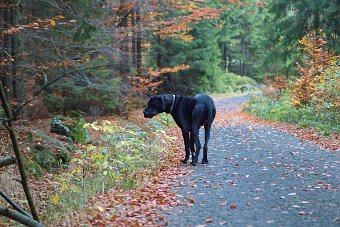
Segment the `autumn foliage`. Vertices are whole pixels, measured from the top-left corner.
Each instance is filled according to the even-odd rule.
[[[276,75],[273,79],[269,78],[268,77],[264,78],[264,81],[267,86],[268,87],[264,90],[264,94],[267,96],[274,97],[272,98],[279,99],[282,94],[289,86],[288,80],[282,75]]]
[[[299,39],[300,48],[305,55],[305,57],[302,64],[298,63],[297,64],[298,71],[301,76],[292,86],[292,97],[293,105],[297,107],[299,106],[308,104],[313,101],[319,102],[323,102],[327,97],[325,86],[332,86],[331,90],[336,90],[336,85],[339,90],[339,76],[335,75],[338,73],[339,67],[336,63],[337,63],[338,56],[334,56],[334,53],[326,48],[326,44],[325,35],[319,33],[315,31],[309,33],[300,40]],[[334,95],[334,99],[328,100],[335,105],[339,105],[339,98]]]

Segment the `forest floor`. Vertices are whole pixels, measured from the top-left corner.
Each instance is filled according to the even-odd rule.
[[[113,190],[91,200],[88,205],[85,216],[80,219],[80,223],[101,226],[143,225],[154,226],[217,226],[221,225],[236,226],[340,226],[340,150],[339,137],[335,136],[326,138],[319,136],[317,132],[311,129],[299,129],[283,123],[270,122],[257,119],[241,111],[242,104],[247,100],[247,96],[226,97],[215,99],[218,112],[212,133],[208,156],[209,164],[195,167],[188,165],[178,164],[183,155],[183,148],[178,128],[171,129],[171,133],[179,138],[177,148],[178,156],[169,162],[169,166],[160,170],[157,174],[149,177],[141,188],[127,191]]]

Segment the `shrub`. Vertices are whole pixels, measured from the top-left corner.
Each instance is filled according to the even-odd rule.
[[[242,92],[242,88],[247,87],[249,87],[256,88],[257,84],[254,80],[248,77],[244,76],[236,75],[237,74],[226,72],[228,73],[223,73],[220,80],[220,84],[217,90],[215,90],[215,92],[220,93],[229,93]]]
[[[325,35],[319,33],[321,32],[312,31],[310,32],[300,40],[299,39],[300,49],[304,52],[305,56],[302,64],[297,63],[297,67],[300,74],[300,78],[299,78],[293,83],[291,92],[292,102],[293,105],[298,107],[302,105],[306,105],[310,103],[313,98],[322,99],[323,93],[319,91],[320,87],[319,84],[323,84],[327,83],[327,72],[330,74],[336,73],[339,69],[336,63],[336,58],[332,51],[327,51],[325,37]]]
[[[91,139],[90,133],[89,129],[84,127],[84,126],[86,123],[86,121],[84,119],[80,118],[73,118],[71,124],[69,125],[68,126],[70,130],[70,136],[74,142],[82,144],[86,144],[90,143]]]

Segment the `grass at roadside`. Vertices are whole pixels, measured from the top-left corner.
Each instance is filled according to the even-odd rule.
[[[127,122],[113,125],[108,121],[95,122],[84,125],[90,129],[95,137],[92,144],[79,147],[73,157],[67,170],[53,177],[54,192],[47,210],[44,214],[45,223],[50,224],[62,219],[66,220],[72,216],[73,211],[80,210],[85,206],[89,198],[96,196],[112,188],[131,189],[138,187],[143,184],[143,178],[148,175],[153,174],[157,167],[168,164],[164,161],[173,154],[171,142],[176,138],[167,135],[166,129],[174,124],[171,116],[163,114],[158,116],[141,126]]]
[[[284,96],[279,99],[275,99],[264,96],[253,95],[250,100],[245,107],[245,111],[253,114],[258,117],[268,120],[285,122],[296,125],[299,127],[310,127],[315,128],[319,130],[321,135],[326,136],[332,133],[340,133],[340,113],[336,111],[329,110],[325,110],[319,111],[311,106],[305,106],[298,108],[294,107],[290,104],[290,100],[288,96]]]

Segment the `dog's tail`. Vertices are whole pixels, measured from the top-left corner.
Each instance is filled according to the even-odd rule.
[[[216,113],[216,109],[214,106],[213,108],[206,106],[207,114],[207,122],[205,123],[211,124],[214,120]]]

